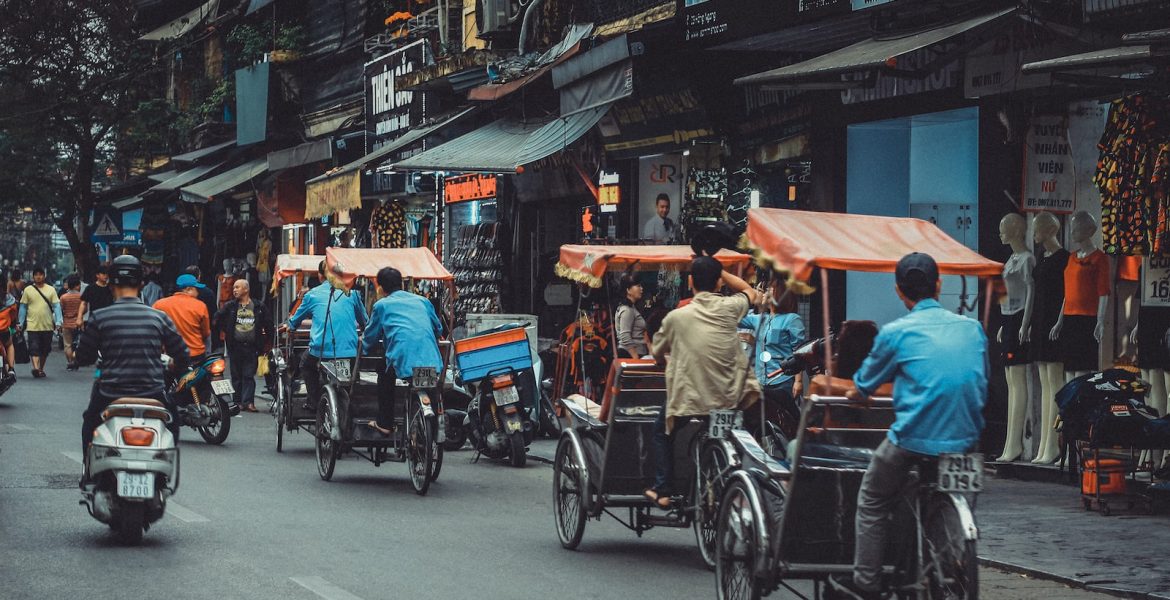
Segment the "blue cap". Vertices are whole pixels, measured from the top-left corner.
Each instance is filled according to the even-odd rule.
[[[176,287],[180,289],[191,287],[202,289],[206,288],[206,286],[197,280],[194,275],[189,274],[179,275],[176,281]]]

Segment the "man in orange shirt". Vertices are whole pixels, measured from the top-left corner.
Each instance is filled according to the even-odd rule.
[[[167,314],[174,323],[178,332],[188,347],[192,365],[197,365],[201,363],[206,352],[206,341],[210,335],[210,318],[206,306],[199,298],[199,289],[206,287],[191,274],[183,274],[176,281],[176,292],[171,296],[158,300],[152,307]]]

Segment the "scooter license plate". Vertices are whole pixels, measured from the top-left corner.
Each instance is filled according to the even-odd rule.
[[[436,369],[432,367],[417,367],[413,368],[412,381],[414,388],[434,388],[438,380]]]
[[[147,499],[154,496],[155,486],[155,473],[148,473],[116,472],[116,478],[119,497],[130,498]]]
[[[519,396],[517,388],[513,386],[506,387],[494,390],[493,395],[497,406],[500,407],[511,405],[519,402]]]
[[[939,491],[944,492],[973,493],[982,491],[983,483],[983,470],[984,458],[982,454],[972,453],[970,454],[943,454],[939,456],[938,476],[937,487]]]
[[[734,429],[741,429],[743,422],[743,415],[742,411],[734,410],[713,410],[709,414],[708,437],[716,439],[725,437],[728,432]]]
[[[234,389],[230,380],[211,380],[211,387],[214,394],[218,396],[227,395],[234,395]]]

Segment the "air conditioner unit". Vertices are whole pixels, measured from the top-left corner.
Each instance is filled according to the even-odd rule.
[[[516,25],[510,25],[510,21],[516,17],[522,9],[519,3],[515,0],[476,0],[476,12],[478,36],[485,39],[489,39],[512,32]]]

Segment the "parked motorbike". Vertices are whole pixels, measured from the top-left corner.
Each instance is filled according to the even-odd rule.
[[[234,389],[230,380],[224,378],[226,364],[223,356],[213,354],[204,359],[201,363],[191,366],[187,373],[170,382],[168,388],[172,400],[176,403],[182,424],[196,429],[207,443],[218,445],[225,441],[230,430],[231,417],[240,413],[240,407],[233,401]],[[170,360],[168,356],[165,360],[169,366]]]
[[[167,498],[175,493],[179,484],[179,452],[172,434],[166,427],[173,417],[164,404],[156,400],[135,398],[123,398],[113,402],[103,413],[101,425],[95,429],[95,435],[85,458],[87,479],[92,483],[83,490],[83,498],[80,502],[95,519],[110,526],[119,541],[126,544],[139,544],[146,529],[164,515]]]
[[[478,453],[493,459],[509,458],[511,466],[522,467],[526,462],[527,447],[535,435],[536,426],[529,412],[522,404],[514,369],[490,372],[481,382],[469,405],[464,422],[464,428],[473,447]]]

